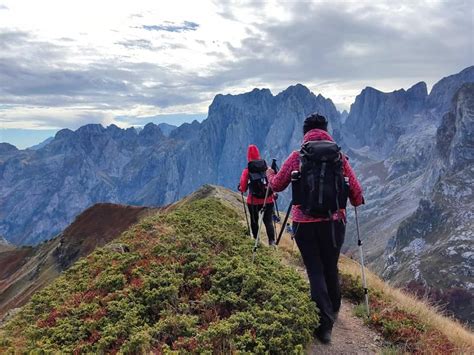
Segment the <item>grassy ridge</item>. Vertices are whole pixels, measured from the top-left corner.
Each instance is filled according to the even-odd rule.
[[[297,272],[282,265],[270,250],[261,247],[255,264],[251,265],[252,242],[244,235],[245,231],[236,212],[215,199],[209,198],[182,205],[174,210],[148,217],[123,234],[118,241],[128,247],[129,252],[122,253],[105,248],[99,249],[86,258],[82,259],[51,285],[34,296],[28,305],[0,331],[0,351],[29,351],[37,349],[68,352],[146,352],[150,351],[221,352],[241,351],[260,353],[277,351],[285,353],[302,352],[318,323],[316,308],[309,298],[307,285]]]
[[[381,334],[393,347],[395,353],[440,354],[469,354],[474,353],[474,335],[457,321],[442,315],[442,311],[397,288],[392,287],[367,269],[366,274],[368,280],[371,317],[367,318],[365,314],[365,307],[362,303],[364,295],[360,278],[361,271],[359,263],[342,255],[339,261],[339,270],[341,275],[342,291],[344,298],[348,299],[359,305],[356,309],[356,315],[363,318],[366,324]],[[289,264],[299,268],[304,267],[300,256],[292,242],[289,235],[285,234],[279,249],[282,256]]]
[[[365,307],[361,302],[356,311],[356,315],[362,317],[365,323],[379,332],[402,352],[422,354],[448,354],[471,353],[474,349],[474,335],[453,319],[442,316],[439,310],[398,289],[393,288],[366,270],[368,278],[370,307],[371,313],[369,319],[366,315]],[[348,258],[342,258],[340,264],[343,296],[357,303],[364,301],[360,278],[360,264]]]

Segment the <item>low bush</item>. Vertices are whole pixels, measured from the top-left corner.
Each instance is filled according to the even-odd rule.
[[[317,308],[309,297],[308,286],[295,270],[282,265],[276,256],[266,247],[259,248],[255,264],[251,264],[252,241],[248,238],[236,213],[215,199],[203,199],[181,206],[174,210],[149,217],[125,232],[119,241],[131,251],[122,253],[104,248],[81,260],[48,287],[38,293],[2,330],[0,351],[32,351],[37,350],[81,353],[92,352],[123,352],[128,353],[161,352],[203,352],[302,353],[318,323]]]
[[[365,323],[372,327],[382,334],[385,339],[398,348],[398,352],[404,352],[420,354],[452,354],[456,353],[456,347],[447,337],[438,330],[429,326],[418,317],[405,311],[399,307],[383,293],[374,289],[369,289],[369,300],[370,316],[368,318],[364,303],[360,303],[354,310],[354,314],[364,319]],[[364,293],[361,283],[360,278],[349,274],[344,273],[341,275],[342,295],[356,303],[363,302]]]

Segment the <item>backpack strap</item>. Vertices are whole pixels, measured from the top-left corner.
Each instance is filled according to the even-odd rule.
[[[318,203],[321,205],[323,201],[323,192],[324,180],[326,169],[326,164],[325,160],[322,164],[321,170],[319,178],[319,190]]]

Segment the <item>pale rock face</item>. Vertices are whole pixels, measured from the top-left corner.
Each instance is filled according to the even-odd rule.
[[[108,202],[155,206],[171,203],[207,183],[218,184],[235,189],[242,170],[246,165],[246,152],[248,144],[258,144],[262,154],[269,162],[272,157],[283,159],[293,150],[299,148],[302,132],[302,123],[306,115],[317,111],[328,116],[332,127],[340,127],[339,114],[331,100],[315,95],[302,85],[295,85],[275,96],[267,89],[253,91],[242,95],[217,95],[210,107],[208,118],[201,123],[197,121],[163,132],[163,127],[150,123],[138,131],[133,128],[124,130],[114,125],[105,128],[100,125],[86,125],[75,131],[65,129],[58,132],[53,140],[39,150],[18,151],[15,147],[4,144],[0,145],[0,199],[5,202],[0,205],[0,233],[16,244],[35,244],[58,233],[73,220],[75,216],[86,208],[98,202]]]
[[[470,66],[459,73],[444,78],[434,85],[432,89],[428,98],[428,106],[433,109],[437,111],[440,115],[440,117],[451,109],[451,105],[452,99],[454,95],[459,89],[463,83],[474,82],[474,66]]]
[[[391,93],[384,93],[368,86],[357,96],[344,125],[344,133],[354,145],[367,146],[379,153],[382,156],[388,156],[396,144],[399,137],[409,131],[411,125],[414,120],[414,115],[419,112],[424,108],[427,97],[427,89],[425,82],[420,82],[408,90],[398,90]]]
[[[391,257],[386,260],[382,274],[388,279],[395,280],[399,285],[413,280],[412,274],[406,273],[407,268],[416,268],[417,277],[429,288],[448,289],[464,289],[465,294],[470,292],[472,300],[474,292],[470,286],[474,281],[472,271],[474,264],[473,256],[474,224],[474,195],[472,186],[474,186],[474,83],[463,84],[454,96],[451,111],[444,115],[436,136],[436,145],[430,167],[436,166],[437,179],[429,194],[420,203],[414,214],[405,220],[399,228],[391,245],[386,251]],[[466,306],[459,301],[451,305],[447,305],[449,309],[465,320],[473,322],[473,313],[461,312],[461,307]],[[433,246],[428,248],[415,248],[421,244]],[[445,277],[448,273],[452,277]]]

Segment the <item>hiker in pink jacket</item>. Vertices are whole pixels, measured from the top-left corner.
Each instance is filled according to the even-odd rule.
[[[265,161],[261,159],[257,146],[253,145],[249,145],[247,154],[248,162],[248,167],[243,170],[240,178],[239,191],[245,192],[249,189],[249,193],[247,197],[247,204],[249,211],[251,223],[251,228],[253,237],[256,238],[258,231],[258,216],[260,211],[265,208],[263,216],[263,222],[265,225],[270,246],[275,244],[275,230],[272,222],[274,205],[274,195],[270,188],[267,198],[265,200],[266,188],[268,183],[266,176],[266,165]]]
[[[329,210],[327,214],[318,215],[318,213],[309,214],[312,206],[318,207],[318,202],[324,205],[324,188],[334,188],[334,182],[327,187],[328,169],[333,166],[326,157],[318,160],[318,164],[323,165],[312,178],[315,182],[309,190],[304,191],[305,187],[298,187],[303,190],[302,198],[309,207],[293,203],[292,214],[294,236],[304,262],[310,282],[311,296],[316,303],[320,311],[320,326],[315,335],[324,343],[330,343],[332,328],[341,304],[341,295],[337,265],[341,248],[344,241],[346,216],[345,203],[341,202],[340,208],[338,202],[349,199],[352,205],[358,206],[364,203],[361,186],[354,173],[346,156],[339,152],[339,148],[327,130],[327,118],[318,114],[312,114],[305,119],[303,129],[304,134],[302,151],[293,151],[283,164],[278,173],[271,169],[267,169],[267,175],[271,188],[276,192],[282,191],[288,187],[292,179],[292,172],[297,176],[301,176],[302,161],[307,161],[304,153],[306,148],[309,152],[311,146],[318,148],[323,145],[327,146],[334,150],[339,170],[339,181],[334,173],[330,177],[335,179],[337,186],[345,186],[345,188],[335,188],[336,194],[347,194],[341,198],[335,198],[337,207]],[[307,201],[312,192],[315,196],[311,201]]]

